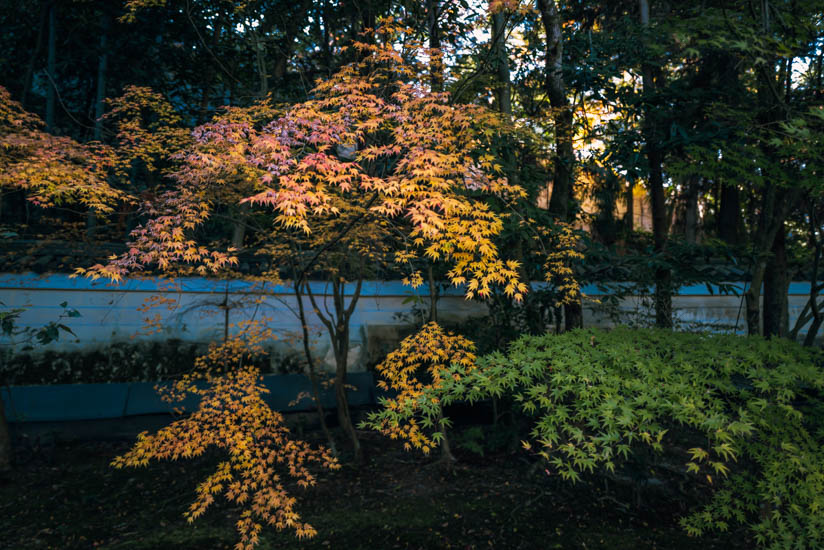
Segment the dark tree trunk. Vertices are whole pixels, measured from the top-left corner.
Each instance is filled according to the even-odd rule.
[[[433,268],[431,264],[427,266],[429,294],[430,299],[429,322],[438,322],[438,289],[435,281]]]
[[[103,128],[104,102],[106,95],[106,82],[108,59],[108,47],[107,43],[110,23],[108,14],[104,12],[101,16],[101,28],[100,41],[98,55],[98,66],[96,82],[95,107],[95,120],[93,137],[95,141],[103,141]],[[87,235],[92,238],[97,224],[97,219],[95,210],[92,207],[87,214],[86,227]]]
[[[96,83],[95,110],[94,140],[102,141],[103,137],[103,123],[102,118],[104,114],[104,102],[106,95],[106,82],[108,59],[108,42],[109,27],[110,23],[108,14],[104,13],[101,16],[101,31],[98,55],[98,66]]]
[[[31,53],[24,78],[21,96],[21,104],[25,109],[27,106],[28,95],[31,89],[34,72],[37,61],[41,53],[42,49],[43,38],[48,20],[49,6],[45,3],[41,3],[41,14],[34,48]]]
[[[739,188],[735,185],[726,185],[722,184],[720,187],[720,202],[717,220],[717,227],[718,237],[726,243],[734,246],[740,244],[741,207],[740,194]]]
[[[764,279],[763,322],[763,328],[764,336],[769,337],[775,336],[780,337],[788,337],[789,330],[788,297],[789,279],[784,226],[782,222],[774,240],[771,259],[767,263]]]
[[[355,463],[360,464],[363,460],[362,448],[352,420],[346,392],[346,380],[349,345],[349,329],[348,325],[338,325],[338,340],[335,352],[336,367],[335,384],[334,383],[338,420],[340,425],[349,438],[352,445]]]
[[[430,55],[430,82],[432,91],[437,92],[443,91],[444,83],[444,71],[442,54],[441,49],[441,35],[439,21],[440,11],[439,0],[426,0],[428,36]]]
[[[699,212],[698,203],[700,191],[700,179],[694,178],[689,182],[687,192],[685,199],[684,228],[684,238],[686,242],[694,244],[698,242],[698,232]]]
[[[575,159],[573,145],[573,113],[567,97],[567,92],[563,75],[563,40],[561,19],[556,2],[552,0],[537,0],[541,14],[544,30],[546,34],[545,73],[544,87],[551,106],[555,133],[556,149],[553,161],[553,188],[548,208],[560,221],[567,222],[569,215],[572,196],[573,174]]]
[[[496,80],[496,85],[495,92],[498,108],[501,113],[508,116],[512,116],[512,107],[509,62],[506,46],[506,35],[505,20],[503,12],[497,11],[491,15],[491,22],[493,57],[495,66]]]
[[[617,239],[619,231],[619,224],[615,216],[619,196],[622,191],[621,186],[617,178],[611,174],[593,174],[593,181],[597,188],[595,195],[597,207],[597,213],[593,222],[593,237],[607,246],[613,245]]]
[[[238,250],[242,249],[243,247],[247,226],[247,220],[250,213],[250,208],[249,203],[244,203],[237,207],[235,215],[237,216],[237,220],[233,224],[233,231],[231,243],[232,247]]]
[[[346,393],[346,377],[348,366],[349,338],[349,324],[360,296],[363,279],[358,279],[355,290],[348,305],[345,302],[345,281],[338,275],[334,275],[331,285],[333,291],[334,311],[334,317],[327,317],[322,313],[308,284],[305,286],[315,313],[326,327],[328,331],[335,359],[336,368],[335,375],[335,393],[338,419],[341,427],[351,441],[355,464],[362,464],[364,457],[362,448],[352,420]]]
[[[797,190],[787,191],[778,187],[773,180],[781,180],[779,172],[784,169],[772,160],[777,157],[773,146],[768,142],[761,142],[766,163],[761,168],[765,178],[761,200],[761,207],[755,222],[755,231],[752,240],[754,255],[751,283],[745,295],[746,299],[748,330],[748,334],[760,334],[762,320],[766,326],[768,319],[761,314],[761,288],[768,276],[774,244],[789,211],[789,205],[795,203],[798,197]],[[782,116],[783,109],[775,88],[773,69],[778,60],[777,56],[772,56],[758,73],[758,88],[757,93],[760,111],[757,118],[762,127],[768,127],[778,122]],[[771,32],[771,11],[768,0],[761,0],[762,31],[765,35]],[[770,331],[780,330],[780,312],[770,311]],[[780,307],[780,303],[774,303],[778,299],[774,292],[775,281],[771,281],[770,301],[769,308]]]
[[[46,116],[46,124],[49,132],[55,132],[55,127],[56,85],[57,81],[56,72],[56,45],[57,23],[57,5],[55,0],[49,7],[49,26],[47,64],[47,70],[49,82],[47,89]]]
[[[545,70],[545,78],[544,87],[550,102],[555,130],[556,151],[553,161],[553,190],[549,201],[548,210],[560,221],[567,223],[571,222],[571,203],[573,199],[573,190],[575,158],[573,144],[573,112],[568,100],[566,87],[563,74],[563,39],[561,18],[555,0],[537,0],[546,37]],[[574,302],[564,304],[565,329],[569,330],[582,326],[582,310],[581,297],[577,296]]]
[[[255,50],[257,71],[259,84],[258,87],[258,97],[265,98],[269,92],[269,79],[268,68],[266,58],[266,49],[265,44],[260,38],[256,30],[252,29],[251,34]],[[279,59],[275,66],[274,77],[278,83],[282,81],[286,73],[286,68],[289,54],[288,53]]]
[[[305,315],[305,309],[302,302],[303,297],[299,292],[297,298],[299,306],[300,318],[302,328],[304,353],[307,361],[309,372],[309,376],[318,417],[322,430],[327,440],[327,444],[334,455],[338,454],[335,441],[327,425],[325,411],[321,400],[322,396],[320,383],[317,376],[316,369],[309,341],[309,335],[308,326]]]
[[[199,107],[200,115],[204,121],[210,118],[209,110],[213,91],[217,96],[216,89],[218,80],[217,78],[217,69],[213,63],[209,63],[205,72],[203,80],[202,93]],[[215,55],[219,48],[221,35],[225,21],[225,15],[220,12],[214,25],[214,30],[211,37],[211,46],[206,48],[207,52],[211,48],[211,52]]]
[[[626,210],[624,220],[625,227],[627,232],[630,233],[634,230],[634,186],[633,182],[629,182],[626,187],[625,194]]]
[[[761,290],[767,273],[772,247],[788,213],[797,203],[799,196],[798,189],[790,192],[780,192],[772,185],[768,184],[765,188],[753,243],[755,255],[751,272],[751,282],[745,294],[747,314],[748,334],[756,335],[761,333]]]
[[[821,287],[818,282],[819,274],[819,270],[822,254],[822,243],[818,236],[820,227],[818,223],[816,204],[813,202],[810,209],[809,222],[809,238],[811,247],[815,250],[812,270],[810,280],[810,293],[808,302],[810,306],[812,321],[804,340],[803,345],[808,346],[812,346],[824,319],[821,313],[819,305],[818,298]]]
[[[649,183],[651,198],[653,229],[653,247],[656,254],[662,257],[665,252],[668,238],[668,223],[662,171],[663,155],[659,148],[659,125],[649,110],[645,113],[643,130],[649,169]],[[654,277],[655,281],[654,302],[656,326],[663,328],[672,328],[672,274],[669,268],[661,266],[655,269]],[[642,67],[643,93],[650,98],[655,90],[654,67],[648,62],[644,62]],[[649,6],[647,0],[639,0],[642,27],[649,28]]]
[[[323,43],[322,48],[323,54],[324,66],[327,76],[332,75],[332,48],[330,42],[332,34],[330,31],[330,23],[329,4],[324,2],[319,10],[319,13],[322,25],[322,39]]]

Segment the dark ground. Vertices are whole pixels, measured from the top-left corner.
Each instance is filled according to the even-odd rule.
[[[369,463],[358,471],[349,465],[336,472],[320,472],[318,486],[305,490],[295,488],[299,514],[319,531],[311,541],[298,541],[291,532],[264,531],[260,549],[488,549],[746,549],[754,547],[742,531],[698,539],[688,538],[676,522],[685,504],[644,491],[641,508],[634,507],[632,488],[605,489],[602,481],[572,485],[552,477],[521,451],[502,451],[486,458],[458,449],[459,461],[452,473],[447,473],[430,458],[403,451],[399,443],[388,441],[375,434],[364,434]],[[231,548],[237,540],[234,525],[239,512],[221,501],[190,526],[181,515],[193,499],[195,486],[206,477],[219,457],[152,465],[140,470],[115,470],[108,465],[112,458],[128,448],[129,441],[31,443],[31,439],[18,442],[16,470],[0,483],[0,548],[18,550],[103,548],[141,550],[158,549],[190,550]]]

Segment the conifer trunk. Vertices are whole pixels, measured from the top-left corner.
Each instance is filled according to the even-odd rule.
[[[648,108],[645,114],[643,128],[649,171],[649,183],[651,198],[653,229],[653,251],[660,256],[665,252],[668,238],[668,225],[666,203],[663,182],[663,155],[658,146],[659,133],[657,124]],[[672,273],[668,267],[660,266],[655,269],[654,278],[655,282],[654,303],[656,326],[663,328],[671,328],[673,324],[672,317]],[[642,65],[643,94],[650,97],[656,88],[654,67],[646,60]],[[649,5],[647,0],[639,0],[640,16],[641,25],[645,30],[649,28],[650,22]]]
[[[574,200],[573,193],[575,158],[573,143],[573,111],[567,97],[567,92],[563,74],[563,41],[561,17],[555,0],[537,0],[546,37],[545,79],[544,86],[550,102],[555,130],[556,151],[553,161],[553,187],[548,207],[549,212],[562,222],[567,223],[574,221],[569,204]],[[565,329],[570,330],[581,327],[583,323],[581,296],[579,294],[573,302],[564,304]]]
[[[771,260],[767,264],[764,279],[763,322],[764,337],[786,337],[789,332],[788,298],[789,278],[784,225],[782,222],[773,243]]]
[[[56,59],[57,9],[56,0],[54,0],[49,7],[49,13],[48,17],[49,21],[48,47],[47,60],[47,70],[49,82],[47,89],[46,114],[46,125],[49,132],[55,132],[56,81]]]

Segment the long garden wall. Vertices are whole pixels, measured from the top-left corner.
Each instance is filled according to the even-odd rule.
[[[221,339],[228,324],[253,317],[265,320],[279,336],[273,347],[284,351],[300,349],[300,325],[296,316],[297,302],[289,287],[245,281],[219,281],[197,278],[187,278],[174,281],[130,280],[119,285],[62,275],[0,274],[0,300],[7,308],[24,308],[19,325],[37,327],[60,318],[64,310],[61,304],[78,311],[81,316],[59,319],[76,335],[50,344],[50,348],[70,351],[102,346],[123,340],[172,339],[193,342],[207,342]],[[414,306],[428,303],[427,287],[412,289],[398,281],[365,282],[352,321],[350,362],[353,372],[382,357],[396,342],[410,322]],[[699,326],[741,332],[745,330],[744,308],[741,296],[719,294],[718,290],[698,285],[681,288],[673,303],[678,324],[686,328]],[[438,317],[448,323],[459,323],[467,318],[484,316],[488,310],[482,302],[465,300],[460,289],[451,288],[441,291]],[[605,311],[606,295],[597,288],[587,286],[584,323],[590,326],[608,326],[617,321]],[[307,300],[306,305],[315,351],[331,368],[332,360],[325,330]],[[621,300],[611,312],[619,312],[621,322],[643,323],[646,310],[643,297],[630,297]],[[794,323],[807,299],[809,283],[791,283],[790,288],[790,326]],[[313,282],[312,286],[322,307],[333,305],[323,282]],[[154,297],[164,298],[146,311]],[[346,285],[347,301],[355,285]]]

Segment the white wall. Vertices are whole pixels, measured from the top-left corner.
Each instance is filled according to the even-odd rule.
[[[222,339],[225,319],[222,304],[228,295],[229,323],[251,318],[269,318],[268,324],[277,333],[282,345],[300,350],[300,325],[296,316],[296,298],[284,287],[263,286],[243,281],[224,282],[193,278],[161,283],[151,280],[132,280],[114,287],[104,282],[70,278],[66,275],[0,274],[0,301],[8,308],[24,308],[19,325],[37,327],[58,319],[70,328],[78,338],[62,337],[50,347],[67,350],[88,348],[131,339],[176,339],[195,342],[207,342]],[[408,323],[398,314],[409,314],[413,304],[409,299],[415,295],[428,302],[428,290],[424,287],[414,290],[396,281],[365,283],[351,323],[352,366],[355,371],[386,353]],[[741,297],[712,294],[703,286],[683,287],[673,301],[677,322],[686,328],[696,325],[716,324],[728,331],[737,324],[737,332],[746,331],[745,312]],[[486,306],[482,302],[465,300],[459,289],[447,289],[439,304],[439,315],[444,321],[453,322],[486,314]],[[312,306],[306,299],[314,348],[318,357],[325,357],[328,365],[332,365],[328,337],[322,324],[312,313]],[[793,283],[790,289],[790,322],[791,328],[806,301],[809,284]],[[585,326],[610,326],[613,322],[604,316],[593,303],[585,302]],[[628,314],[644,306],[639,298],[628,298],[619,307]],[[139,311],[151,298],[161,296],[174,302],[157,306],[146,312]],[[80,317],[60,319],[63,302],[80,313]],[[158,315],[160,332],[146,326],[144,319]],[[585,293],[595,299],[599,298],[597,288],[584,288]],[[313,284],[316,294],[323,295],[325,290],[323,283]],[[331,310],[331,296],[327,296],[327,304]]]
[[[98,347],[114,342],[136,339],[175,339],[203,343],[222,339],[226,324],[224,301],[229,305],[228,323],[233,323],[251,318],[268,319],[267,324],[278,336],[278,345],[301,350],[302,331],[297,315],[297,298],[284,287],[262,286],[241,281],[229,282],[227,296],[227,282],[185,278],[173,284],[146,280],[130,281],[117,286],[59,275],[44,276],[0,274],[0,301],[8,308],[24,308],[19,320],[19,326],[39,327],[56,320],[69,327],[76,336],[62,335],[60,340],[49,344],[51,349],[72,350]],[[351,361],[354,372],[388,351],[381,340],[397,340],[399,330],[409,323],[397,315],[410,313],[412,305],[411,296],[428,297],[427,288],[414,290],[394,282],[365,283],[350,324]],[[450,290],[439,301],[439,314],[448,323],[485,315],[487,310],[482,302],[465,300],[460,293]],[[329,351],[329,339],[325,327],[314,313],[308,298],[304,298],[314,350],[331,368],[335,362]],[[323,282],[313,282],[320,310],[333,309],[333,302]],[[66,306],[79,312],[80,317],[61,317]],[[166,300],[144,311],[153,298],[159,296]],[[346,291],[350,297],[355,286],[347,285]],[[15,346],[23,347],[19,337]],[[14,343],[5,337],[4,344]]]

